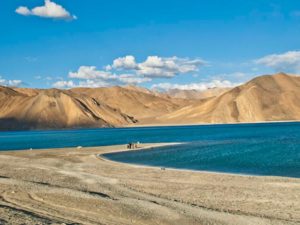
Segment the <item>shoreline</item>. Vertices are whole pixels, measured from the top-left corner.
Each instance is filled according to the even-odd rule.
[[[177,168],[158,166],[154,166],[132,163],[120,162],[112,160],[106,157],[105,158],[105,154],[116,154],[124,152],[130,152],[143,150],[147,150],[160,147],[168,146],[181,145],[186,143],[184,142],[172,142],[168,143],[141,143],[142,147],[135,149],[129,149],[125,148],[117,149],[111,149],[115,147],[126,146],[126,144],[114,145],[97,146],[87,147],[77,146],[79,147],[67,147],[46,149],[35,149],[29,150],[31,149],[11,150],[0,150],[0,154],[11,153],[19,153],[36,152],[59,151],[84,151],[85,149],[98,150],[96,149],[106,148],[110,149],[99,154],[94,154],[98,159],[102,160],[118,165],[118,164],[128,166],[135,168],[148,168],[157,170],[161,170],[163,168],[166,170],[179,171],[195,173],[215,174],[224,175],[247,177],[262,177],[271,178],[294,179],[300,179],[300,178],[296,177],[280,176],[268,175],[246,174],[242,173],[222,172],[218,171],[200,170]]]
[[[161,124],[162,123],[154,124],[146,124],[148,123],[142,124],[133,124],[127,125],[123,127],[115,127],[118,128],[130,128],[149,127],[166,127],[170,126],[171,127],[190,126],[209,126],[228,125],[246,125],[265,124],[270,124],[293,123],[299,123],[300,121],[300,120],[289,120],[285,121],[266,121],[248,122],[242,122],[224,123],[179,123]]]
[[[0,133],[11,132],[45,132],[49,131],[52,132],[67,131],[82,130],[103,129],[113,129],[130,128],[134,128],[155,127],[170,127],[191,126],[209,126],[230,125],[245,125],[266,124],[295,123],[300,123],[300,120],[286,120],[282,121],[267,121],[249,122],[245,122],[223,123],[172,123],[168,124],[162,123],[153,123],[147,124],[149,123],[142,124],[144,123],[138,124],[131,124],[122,126],[108,127],[82,127],[68,128],[54,129],[56,128],[50,129],[24,129],[4,130],[0,130]]]
[[[251,177],[264,177],[273,178],[292,179],[300,179],[299,177],[280,176],[270,175],[247,174],[242,173],[222,172],[217,171],[201,170],[189,169],[177,168],[158,166],[153,166],[140,164],[132,163],[121,162],[109,159],[110,158],[105,157],[106,154],[116,154],[125,152],[129,152],[143,150],[150,150],[154,148],[162,147],[167,146],[165,147],[184,144],[186,143],[181,142],[183,143],[178,142],[180,143],[155,143],[155,145],[131,150],[127,150],[115,151],[103,153],[97,155],[95,156],[101,160],[104,160],[113,163],[117,164],[121,164],[129,166],[136,168],[148,168],[162,170],[162,168],[165,170],[169,170],[176,171],[180,172],[180,171],[196,173],[204,173],[211,174],[228,175],[232,176]]]
[[[114,146],[90,147],[78,149],[74,148],[13,151],[0,152],[0,218],[9,224],[45,224],[49,223],[60,224],[70,224],[74,223],[87,224],[183,224],[191,225],[196,224],[232,225],[257,224],[271,225],[289,224],[294,225],[300,223],[300,198],[299,194],[300,186],[300,179],[283,177],[245,176],[234,174],[171,169],[162,170],[158,167],[138,166],[108,160],[98,156],[107,153],[127,151],[126,145],[116,145]],[[141,145],[142,149],[182,143],[150,143]]]

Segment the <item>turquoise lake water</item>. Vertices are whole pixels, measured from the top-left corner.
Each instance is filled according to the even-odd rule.
[[[265,124],[214,125],[200,126],[156,127],[130,128],[85,129],[81,130],[49,131],[31,131],[9,132],[0,132],[0,151],[11,150],[72,147],[81,146],[85,147],[90,146],[113,145],[139,141],[143,143],[166,142],[186,142],[183,145],[157,148],[150,150],[144,150],[133,152],[128,152],[113,154],[106,154],[105,157],[115,161],[145,165],[174,168],[246,174],[296,177],[300,178],[300,123],[269,123]]]

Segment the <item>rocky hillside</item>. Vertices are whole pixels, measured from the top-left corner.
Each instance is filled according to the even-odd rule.
[[[105,127],[126,125],[137,122],[134,118],[123,113],[119,110],[111,107],[104,103],[88,96],[78,94],[71,91],[65,90],[52,89],[46,90],[20,89],[20,91],[6,87],[0,87],[0,129],[4,130],[21,129],[42,129],[65,128],[88,127]]]
[[[232,89],[214,98],[201,101],[187,106],[168,114],[164,115],[157,119],[156,123],[225,123],[248,122],[273,121],[300,120],[300,77],[280,73],[280,74],[260,76],[242,85]]]

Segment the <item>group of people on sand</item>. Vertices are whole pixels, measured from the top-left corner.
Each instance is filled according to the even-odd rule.
[[[140,143],[128,143],[127,148],[128,149],[134,149],[138,148],[138,144]]]

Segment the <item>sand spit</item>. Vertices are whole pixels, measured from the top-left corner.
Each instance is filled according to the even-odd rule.
[[[134,224],[250,224],[300,224],[300,179],[273,177],[262,177],[242,176],[171,170],[163,170],[156,168],[139,167],[113,162],[99,158],[97,155],[110,152],[125,150],[125,145],[115,146],[77,149],[78,148],[27,151],[5,152],[0,152],[0,224]],[[152,147],[159,146],[159,144],[147,144],[142,147]]]

